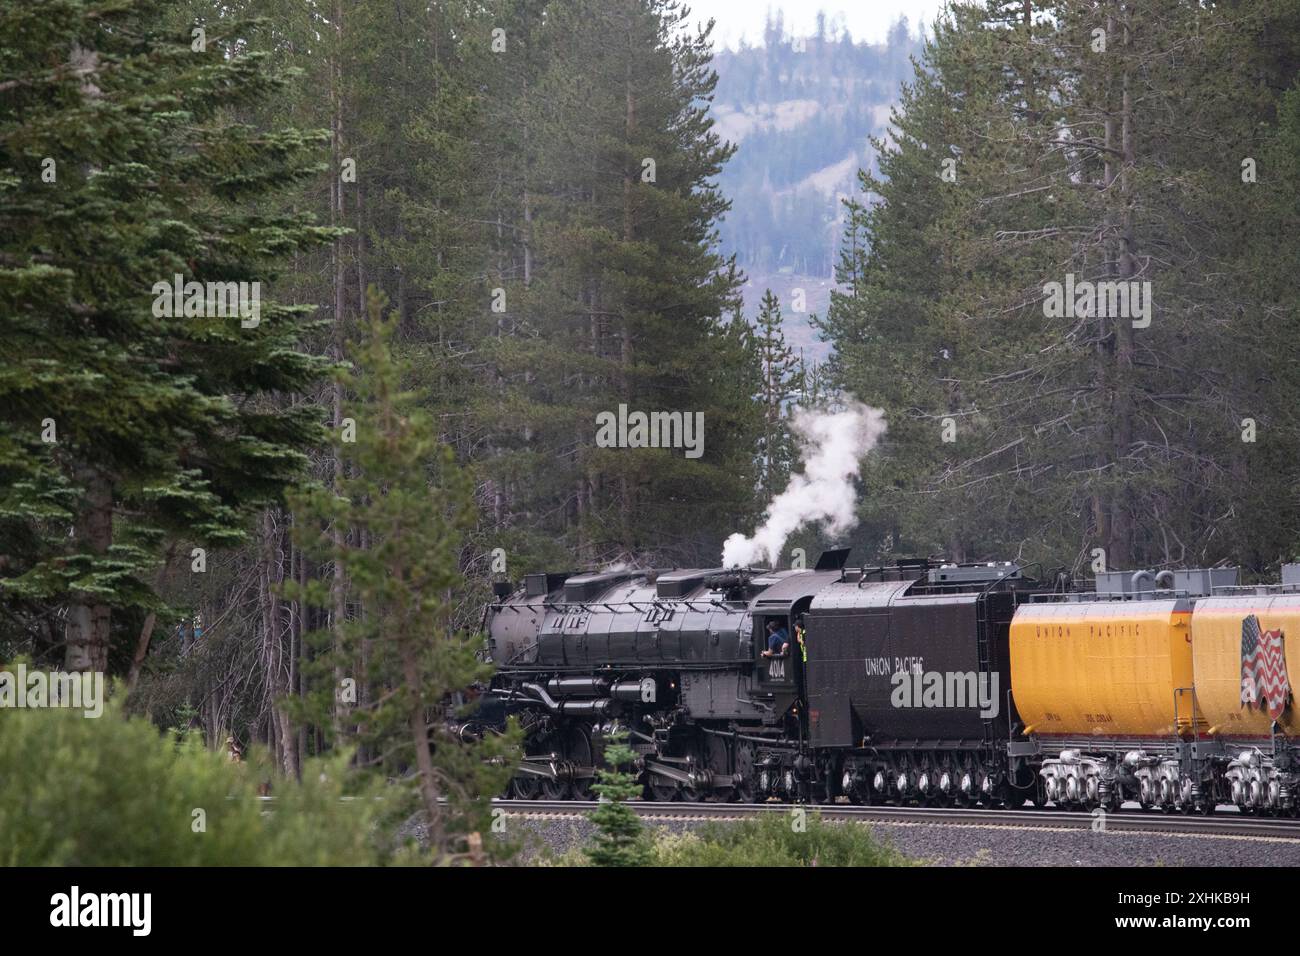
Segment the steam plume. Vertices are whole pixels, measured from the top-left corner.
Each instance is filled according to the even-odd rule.
[[[876,443],[886,429],[883,411],[850,399],[840,412],[803,409],[796,412],[790,425],[797,440],[804,471],[792,475],[787,488],[768,505],[762,525],[750,538],[735,532],[724,541],[722,564],[727,567],[748,566],[763,557],[775,567],[786,541],[795,530],[809,523],[821,522],[832,536],[844,532],[856,522],[854,478],[858,475],[861,460]]]

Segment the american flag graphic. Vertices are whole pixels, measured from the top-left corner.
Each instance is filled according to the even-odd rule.
[[[1256,707],[1267,710],[1273,720],[1278,720],[1286,709],[1290,695],[1290,690],[1284,652],[1283,632],[1279,629],[1263,632],[1257,616],[1251,615],[1243,619],[1241,646],[1241,704],[1249,709]]]

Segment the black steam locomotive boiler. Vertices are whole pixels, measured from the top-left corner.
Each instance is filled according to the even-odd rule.
[[[912,560],[889,566],[849,568],[844,549],[825,552],[812,570],[708,569],[528,575],[520,589],[503,588],[485,616],[490,653],[498,669],[484,701],[483,717],[517,716],[526,730],[525,756],[511,786],[517,798],[587,799],[606,738],[615,731],[627,731],[649,799],[719,801],[764,799],[929,802],[1019,805],[1036,790],[1036,769],[1009,759],[1007,742],[1017,719],[1009,699],[1008,632],[1016,604],[1040,588],[1011,563],[961,565]],[[764,657],[768,621],[775,621],[790,634],[786,653]]]

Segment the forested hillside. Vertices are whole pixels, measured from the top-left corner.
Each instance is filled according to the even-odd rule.
[[[883,44],[867,45],[829,27],[792,39],[774,19],[763,47],[715,53],[675,0],[0,0],[0,675],[19,665],[113,680],[112,718],[92,727],[25,714],[0,733],[0,781],[29,770],[49,743],[57,774],[90,773],[88,789],[54,782],[0,803],[0,823],[33,835],[15,852],[24,861],[116,861],[80,800],[136,800],[136,790],[113,791],[114,753],[167,776],[166,813],[193,808],[190,777],[226,802],[229,767],[183,737],[228,754],[244,797],[313,780],[293,798],[338,824],[337,841],[316,850],[305,823],[268,823],[246,806],[228,852],[169,845],[131,861],[264,859],[259,825],[295,860],[393,859],[373,838],[419,816],[426,862],[482,861],[506,849],[481,842],[524,739],[543,763],[576,748],[505,720],[468,729],[462,720],[501,661],[486,660],[482,608],[531,572],[619,566],[716,568],[729,535],[744,541],[791,487],[813,508],[785,508],[766,558],[852,543],[858,560],[945,553],[950,559],[1009,559],[1072,571],[1235,563],[1262,574],[1300,549],[1300,246],[1300,0],[989,0],[954,2],[924,45],[900,21]],[[790,480],[825,408],[871,427],[835,445],[812,481]],[[375,786],[399,800],[342,823],[339,797]],[[836,535],[858,509],[848,540],[828,542],[807,516],[832,517]],[[676,709],[652,728],[668,742]]]
[[[1300,5],[1294,0],[1219,3],[1015,2],[954,4],[905,90],[876,172],[863,171],[864,201],[854,207],[842,247],[839,282],[824,329],[835,349],[831,380],[890,413],[886,453],[874,459],[863,502],[863,538],[881,553],[945,552],[952,557],[1037,560],[1078,570],[1232,562],[1260,571],[1294,555],[1300,540],[1298,378],[1297,217],[1300,206]]]
[[[860,168],[874,169],[875,159],[871,138],[883,135],[902,80],[911,74],[910,57],[919,52],[920,44],[905,18],[895,24],[882,44],[856,40],[822,13],[812,36],[789,35],[779,12],[769,15],[762,45],[719,50],[714,59],[719,79],[712,112],[719,135],[739,147],[719,176],[720,187],[733,204],[721,227],[722,251],[734,255],[748,279],[742,288],[749,317],[756,316],[765,289],[774,289],[785,308],[785,329],[793,345],[811,358],[823,359],[828,351],[809,324],[811,314],[824,314],[834,282],[835,266],[846,217],[844,201],[858,194],[857,173]],[[803,306],[795,310],[795,289],[803,290]]]
[[[457,634],[475,629],[489,579],[619,559],[686,565],[716,560],[724,536],[753,520],[763,419],[759,346],[738,313],[738,275],[714,241],[727,201],[715,183],[732,151],[713,130],[709,39],[681,28],[682,12],[667,0],[504,0],[482,4],[265,0],[0,3],[0,353],[0,566],[4,595],[0,656],[128,677],[134,706],[165,726],[203,729],[208,740],[264,740],[286,772],[342,739],[358,742],[363,763],[394,773],[434,753],[441,762],[457,751],[418,715],[477,673]],[[595,416],[623,406],[703,417],[702,455],[680,448],[600,446]],[[212,314],[210,285],[257,281],[261,310]],[[442,495],[433,513],[408,497],[427,485]],[[389,585],[418,573],[414,605]],[[288,506],[286,492],[315,483],[320,492]],[[332,372],[366,356],[359,378]]]

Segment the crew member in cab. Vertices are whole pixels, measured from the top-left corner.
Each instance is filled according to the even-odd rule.
[[[785,657],[789,647],[789,634],[785,627],[774,619],[768,621],[767,626],[768,637],[767,642],[767,649],[762,652],[763,657]]]
[[[805,638],[804,616],[800,614],[795,625],[795,638],[801,654],[801,660],[803,664],[807,664],[807,650]]]

